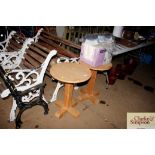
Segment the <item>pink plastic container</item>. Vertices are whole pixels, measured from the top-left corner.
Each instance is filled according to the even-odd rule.
[[[102,65],[103,65],[105,54],[105,49],[102,47],[94,45],[95,46],[83,44],[82,45],[81,47],[80,60],[94,67],[96,67]]]

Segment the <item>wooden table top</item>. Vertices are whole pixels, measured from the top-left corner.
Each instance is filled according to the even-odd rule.
[[[62,82],[69,83],[78,83],[86,81],[91,77],[91,72],[89,68],[88,67],[78,63],[69,63],[66,62],[62,63],[54,64],[51,66],[50,73],[55,79],[56,79]]]
[[[107,64],[95,67],[94,67],[90,65],[85,63],[86,62],[80,61],[80,65],[81,64],[89,68],[90,69],[98,71],[102,71],[109,70],[111,67],[112,69],[112,63]]]

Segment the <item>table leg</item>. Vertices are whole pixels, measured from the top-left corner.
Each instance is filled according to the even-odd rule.
[[[93,94],[96,80],[97,72],[98,71],[92,70],[91,71],[92,74],[90,80],[89,79],[88,84],[86,88],[86,92],[89,94]]]
[[[65,112],[68,112],[75,117],[78,117],[79,116],[79,112],[74,108],[72,107],[73,99],[72,101],[73,88],[73,84],[69,83],[67,83],[65,84],[64,97],[64,102],[60,101],[59,101],[55,104],[61,108],[60,111],[56,112],[55,116],[59,118],[62,117]]]
[[[81,94],[78,99],[81,101],[89,99],[87,100],[91,100],[94,104],[97,104],[98,100],[97,96],[99,95],[99,92],[94,92],[95,83],[96,81],[97,71],[95,70],[91,70],[91,76],[90,80],[89,80],[87,85],[86,88],[81,90]]]

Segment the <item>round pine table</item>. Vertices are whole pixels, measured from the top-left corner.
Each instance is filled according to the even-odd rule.
[[[75,117],[77,117],[81,114],[73,107],[74,102],[72,98],[74,84],[75,84],[87,81],[91,76],[91,72],[89,68],[87,66],[77,63],[73,63],[63,62],[65,63],[60,63],[52,65],[51,70],[50,68],[50,73],[54,78],[63,83],[64,83],[64,100],[59,101],[56,101],[56,105],[61,108],[60,109],[60,110],[55,113],[55,116],[58,118],[62,117],[65,112],[68,112]]]

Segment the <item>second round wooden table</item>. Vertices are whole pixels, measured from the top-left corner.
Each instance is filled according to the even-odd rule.
[[[93,104],[97,104],[98,100],[98,98],[99,92],[95,92],[95,90],[94,89],[97,75],[97,71],[105,71],[111,69],[112,65],[112,63],[107,64],[95,67],[89,65],[82,61],[80,61],[80,64],[84,66],[85,66],[91,70],[91,76],[90,80],[89,80],[87,85],[86,88],[81,90],[81,95],[78,97],[79,101],[88,100],[90,100]]]

